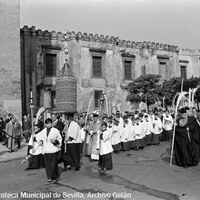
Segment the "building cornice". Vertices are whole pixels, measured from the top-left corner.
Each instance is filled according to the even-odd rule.
[[[34,26],[30,27],[27,26],[22,27],[20,30],[21,37],[23,35],[32,35],[54,39],[65,40],[70,40],[74,38],[78,41],[84,41],[97,42],[111,44],[121,47],[128,48],[137,48],[135,49],[147,48],[155,50],[159,50],[178,53],[181,54],[200,54],[200,49],[196,50],[186,49],[180,49],[178,46],[159,43],[146,41],[140,42],[133,41],[127,40],[122,40],[118,37],[111,36],[100,34],[102,35],[89,33],[89,34],[80,32],[76,33],[73,31],[65,33],[52,31],[45,30],[45,31],[40,30],[40,29],[36,30]]]

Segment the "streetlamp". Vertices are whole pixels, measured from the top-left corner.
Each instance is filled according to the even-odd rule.
[[[31,116],[31,132],[33,135],[34,130],[33,125],[33,110],[34,108],[33,95],[31,90],[30,95],[30,99],[29,97],[30,102],[30,106]]]

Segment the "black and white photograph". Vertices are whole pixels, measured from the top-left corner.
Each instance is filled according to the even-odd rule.
[[[53,199],[96,200],[200,200],[200,194],[200,21],[200,0],[0,0],[0,178],[0,199],[7,200],[49,200]]]

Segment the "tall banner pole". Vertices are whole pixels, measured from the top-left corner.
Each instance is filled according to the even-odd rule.
[[[181,92],[183,92],[183,85],[184,79],[182,77],[181,86]],[[181,106],[183,106],[183,100],[181,100]]]
[[[183,85],[184,79],[182,78],[181,88],[181,92],[183,92]]]
[[[34,128],[33,117],[34,113],[33,110],[34,108],[33,95],[32,91],[30,91],[30,104],[31,118],[31,134],[32,136],[34,132]]]
[[[86,115],[85,120],[85,126],[87,126],[87,121],[90,109],[91,104],[94,97],[94,91],[93,91],[91,96],[89,102]],[[86,154],[86,148],[87,134],[85,134],[84,143],[83,150],[83,154]]]
[[[189,109],[191,106],[191,98],[192,90],[193,89],[189,88],[189,102],[188,100]]]
[[[174,112],[175,110],[175,103],[176,97],[180,94],[178,93],[177,92],[173,99],[172,103],[173,107]]]
[[[85,125],[87,122],[88,117],[90,109],[90,108],[94,95],[94,91],[93,91],[88,105],[87,112],[85,119]]]

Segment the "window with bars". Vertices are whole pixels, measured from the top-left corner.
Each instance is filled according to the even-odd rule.
[[[52,54],[46,53],[45,57],[46,61],[46,76],[56,76],[57,62],[57,56],[56,54]]]
[[[132,78],[132,72],[131,67],[132,61],[124,61],[124,79],[127,80],[131,80]]]
[[[99,103],[100,105],[99,99],[102,93],[102,91],[101,90],[98,90],[94,91],[94,105],[95,109],[98,109],[100,107]]]
[[[93,66],[93,77],[98,77],[96,78],[102,77],[102,57],[100,56],[92,56]]]
[[[186,79],[187,77],[187,75],[186,66],[180,66],[180,71],[181,69],[180,74],[181,72],[181,78]]]

